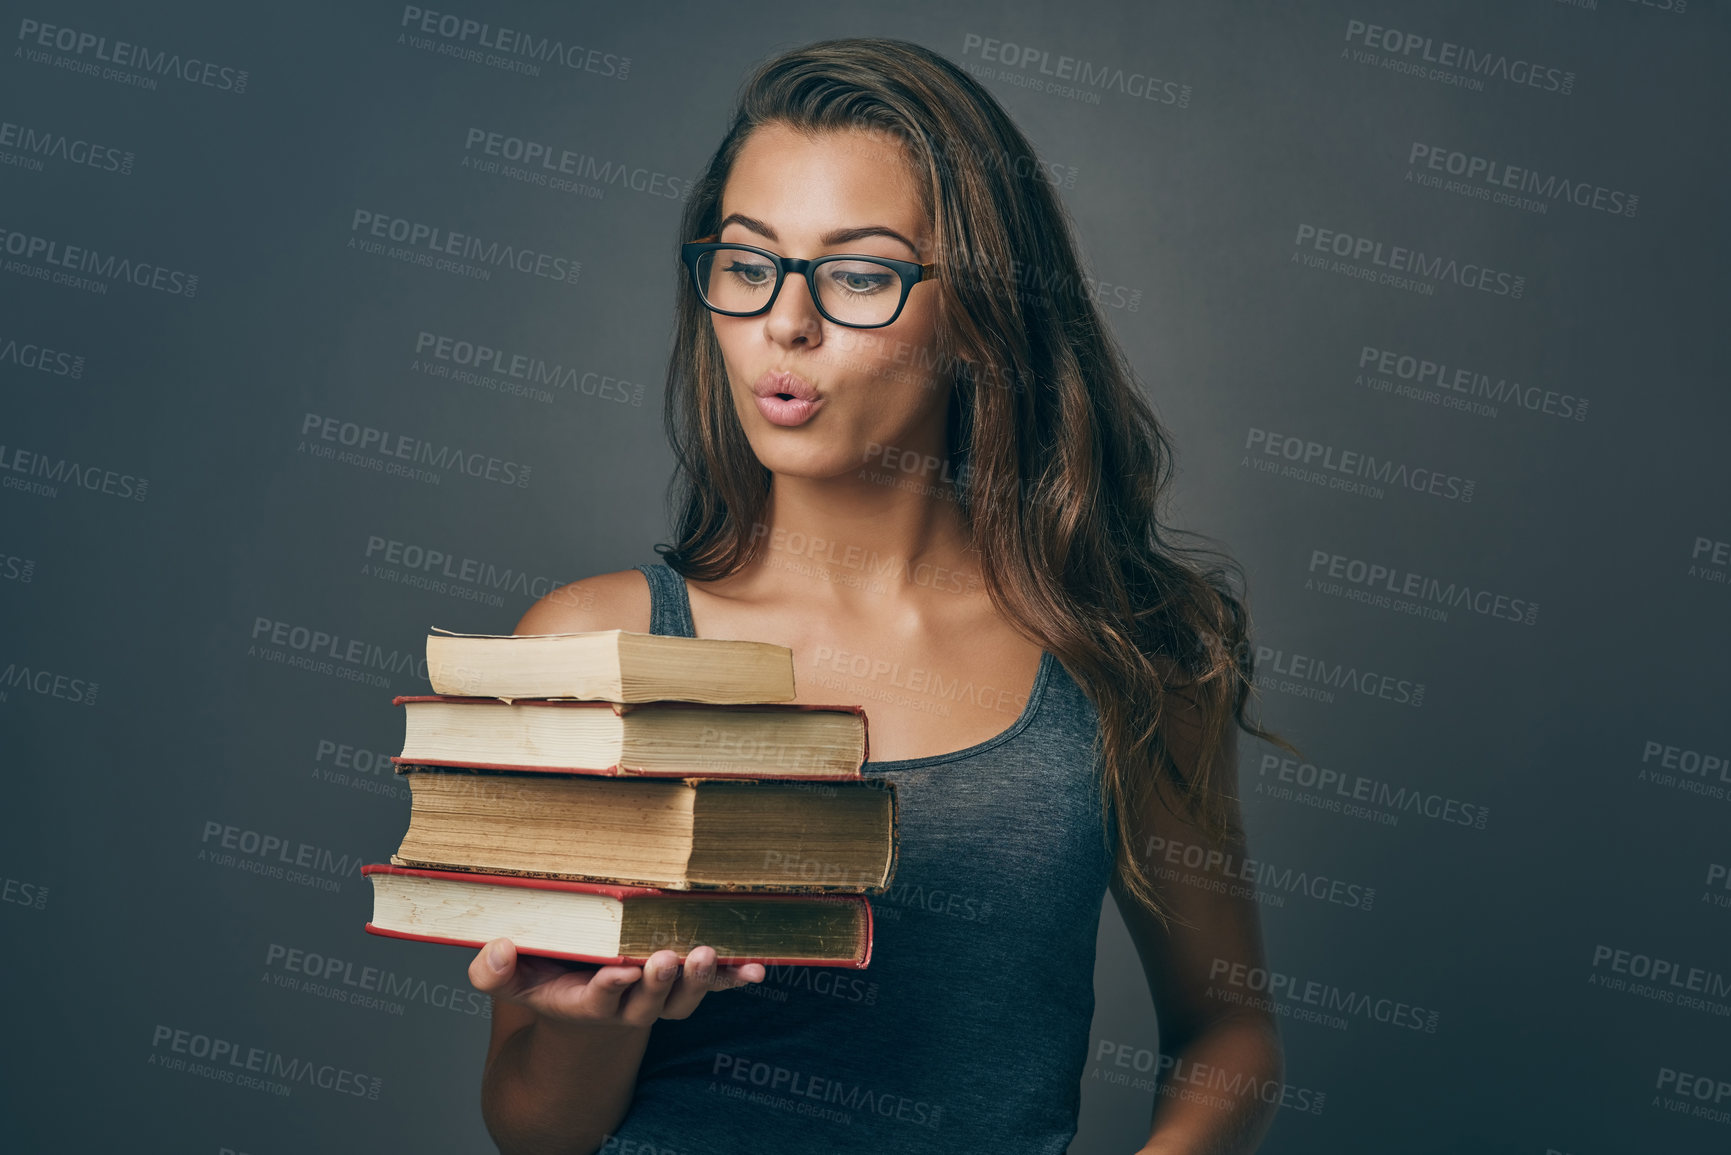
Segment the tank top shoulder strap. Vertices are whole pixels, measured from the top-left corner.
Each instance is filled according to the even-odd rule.
[[[649,585],[651,601],[651,621],[650,630],[651,634],[690,637],[695,636],[687,589],[683,576],[665,563],[643,563],[634,567],[643,573]]]

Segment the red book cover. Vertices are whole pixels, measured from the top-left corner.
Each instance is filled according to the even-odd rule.
[[[709,901],[738,900],[739,892],[710,892],[670,891],[657,888],[595,882],[459,872],[395,866],[390,864],[366,864],[361,867],[361,874],[386,873],[499,885],[600,894],[621,900],[669,895],[684,899],[696,897]],[[717,956],[716,965],[740,965],[751,962],[767,965],[803,965],[858,969],[866,969],[871,957],[874,935],[873,911],[870,902],[860,895],[764,893],[752,895],[752,901],[780,901],[795,899],[858,903],[864,907],[865,925],[861,955],[853,960]],[[480,949],[485,941],[426,935],[383,928],[368,920],[363,929],[375,935]],[[520,953],[605,965],[635,965],[647,962],[647,957],[607,957],[519,947]]]
[[[663,771],[629,770],[617,764],[604,768],[556,767],[502,763],[406,757],[394,754],[391,759],[400,774],[404,765],[438,765],[477,769],[653,778],[685,778],[692,777],[778,779],[792,781],[854,781],[864,777],[857,766],[852,772],[829,774],[780,775],[764,770],[717,771],[700,774],[676,770]],[[722,706],[684,701],[664,701],[652,703],[623,703],[569,699],[518,699],[509,700],[512,705],[609,709],[619,715],[648,705],[656,708],[723,709],[730,711],[766,711],[813,710],[840,711],[865,716],[864,706],[855,704],[766,703]],[[398,695],[391,700],[397,706],[416,701],[499,704],[507,701],[502,698],[446,695]],[[862,762],[869,759],[869,724],[862,732]]]

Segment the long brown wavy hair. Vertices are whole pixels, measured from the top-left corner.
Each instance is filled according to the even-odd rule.
[[[1057,656],[1097,708],[1103,831],[1128,891],[1164,922],[1166,915],[1128,825],[1115,820],[1155,797],[1218,844],[1243,838],[1216,757],[1230,725],[1298,752],[1245,717],[1253,673],[1242,570],[1222,552],[1176,542],[1200,536],[1160,523],[1173,461],[1171,444],[1088,291],[1069,220],[1031,146],[995,98],[963,70],[920,44],[882,37],[816,42],[769,59],[745,79],[729,129],[684,205],[679,241],[717,232],[724,184],[745,141],[756,128],[776,122],[811,135],[862,129],[891,135],[903,145],[933,230],[940,316],[935,361],[952,380],[947,451],[959,506],[982,560],[982,579],[998,612]],[[765,543],[751,531],[765,513],[771,480],[738,423],[710,317],[677,261],[676,333],[668,371],[664,422],[678,462],[669,495],[675,513],[675,544],[656,549],[671,568],[700,582],[721,579],[756,561]],[[1203,761],[1182,767],[1166,746],[1162,718],[1174,690],[1190,699]]]

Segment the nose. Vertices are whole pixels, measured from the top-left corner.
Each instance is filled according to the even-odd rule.
[[[821,343],[822,318],[815,305],[815,290],[809,269],[801,272],[789,271],[771,308],[764,316],[765,330],[771,338],[781,344],[791,344],[803,339],[809,344]]]

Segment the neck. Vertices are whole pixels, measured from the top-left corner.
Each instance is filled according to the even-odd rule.
[[[760,542],[759,565],[804,588],[827,587],[836,602],[914,600],[930,588],[979,590],[980,566],[956,498],[955,479],[947,465],[903,470],[873,459],[857,472],[831,478],[810,478],[773,474],[763,517],[752,533]]]

